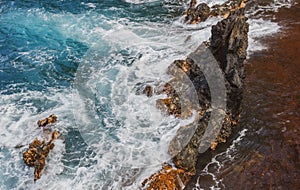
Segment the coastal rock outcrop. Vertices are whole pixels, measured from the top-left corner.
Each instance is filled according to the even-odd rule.
[[[202,139],[212,114],[211,99],[211,92],[205,76],[195,62],[196,61],[209,66],[209,55],[213,56],[222,72],[226,89],[226,106],[225,110],[217,110],[224,113],[224,117],[222,121],[220,130],[216,134],[212,134],[217,138],[208,142],[211,149],[215,149],[218,143],[225,142],[231,133],[232,128],[237,124],[240,112],[240,106],[242,98],[244,74],[244,64],[246,57],[248,42],[248,24],[245,15],[244,5],[240,6],[245,1],[239,1],[239,8],[230,9],[228,16],[212,27],[212,35],[209,42],[202,44],[194,53],[205,60],[192,60],[196,57],[190,56],[184,60],[177,60],[172,63],[167,71],[171,74],[175,72],[179,69],[186,75],[193,84],[197,94],[199,107],[193,107],[193,103],[186,102],[187,105],[182,105],[186,103],[181,101],[177,91],[173,87],[175,83],[178,86],[177,82],[171,81],[164,86],[163,91],[168,96],[166,99],[158,100],[159,104],[159,108],[163,107],[170,114],[181,117],[182,112],[189,112],[181,109],[183,107],[197,110],[196,120],[192,123],[186,126],[182,126],[170,143],[169,148],[169,152],[172,158],[173,167],[163,167],[161,171],[153,175],[144,182],[142,186],[147,190],[154,189],[161,189],[159,184],[170,183],[176,186],[170,185],[171,189],[182,189],[189,180],[191,176],[195,175],[198,156],[201,143],[208,139]],[[185,136],[192,136],[186,139]],[[191,130],[194,134],[189,134]]]
[[[244,13],[244,9],[238,9],[232,12],[231,12],[229,17],[223,20],[212,27],[212,35],[210,40],[210,44],[208,48],[213,54],[224,74],[226,87],[227,96],[226,101],[227,105],[226,110],[226,114],[220,132],[215,140],[211,144],[211,148],[215,149],[217,144],[221,142],[226,142],[227,137],[231,134],[231,130],[236,124],[239,118],[240,108],[242,97],[244,73],[244,62],[246,58],[246,53],[248,42],[248,25]],[[200,142],[207,125],[211,113],[209,109],[207,109],[210,105],[210,95],[209,88],[203,74],[194,69],[195,70],[188,73],[195,86],[199,96],[200,105],[205,105],[202,117],[196,125],[197,125],[194,136],[193,136],[188,144],[176,155],[172,155],[172,151],[170,151],[173,158],[172,159],[174,163],[178,168],[182,168],[193,173],[195,170],[195,165],[198,153]],[[170,150],[174,149],[173,147],[178,146],[176,142],[176,137],[182,135],[179,129],[177,136],[170,142]],[[201,78],[196,80],[195,81],[194,76]],[[198,81],[201,83],[197,85]]]

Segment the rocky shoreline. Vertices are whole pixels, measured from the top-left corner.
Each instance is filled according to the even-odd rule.
[[[242,110],[239,130],[246,128],[250,131],[244,138],[244,144],[237,147],[236,148],[242,156],[239,160],[232,163],[225,164],[219,171],[214,173],[216,180],[222,180],[222,187],[229,189],[296,189],[300,188],[298,180],[300,175],[299,170],[299,155],[300,151],[299,132],[299,108],[300,98],[297,94],[300,89],[299,83],[300,69],[299,61],[300,33],[299,21],[300,13],[300,1],[297,0],[291,8],[282,8],[277,12],[264,13],[264,17],[271,18],[283,28],[279,33],[272,36],[259,39],[268,49],[251,54],[245,66],[246,73],[244,94],[241,106]],[[193,189],[197,183],[204,189],[214,186],[215,182],[210,175],[206,175],[201,173],[211,159],[216,155],[225,151],[227,146],[228,147],[237,136],[235,134],[227,143],[214,153],[208,151],[200,155],[197,164],[197,173],[189,182],[185,189]],[[280,116],[276,116],[277,111],[281,113]],[[258,104],[264,101],[264,105]],[[286,114],[284,110],[289,110]],[[263,133],[258,136],[258,132]]]
[[[187,76],[195,89],[199,106],[194,107],[197,112],[196,120],[192,123],[186,126],[182,126],[170,143],[169,148],[169,152],[172,158],[171,164],[166,163],[162,170],[151,176],[142,183],[142,187],[146,189],[183,189],[191,178],[196,174],[196,165],[199,152],[207,150],[208,148],[215,149],[218,143],[225,142],[230,135],[232,128],[237,124],[240,113],[240,106],[242,98],[244,74],[244,63],[247,56],[248,36],[249,25],[245,16],[245,1],[238,1],[238,6],[229,10],[228,15],[224,15],[224,19],[212,27],[212,35],[209,41],[199,46],[197,50],[190,55],[184,60],[175,60],[169,67],[167,73],[174,76],[163,88],[160,93],[166,93],[169,98],[158,100],[159,108],[177,117],[185,118],[191,114],[194,103],[192,101],[180,100],[192,96],[189,89],[183,87],[181,83],[185,83],[184,76]],[[198,8],[204,6],[202,3],[195,8],[195,4],[192,0],[189,10],[185,14],[188,16],[193,13],[193,18],[189,19],[189,24],[205,20],[201,11],[207,13],[210,9]],[[219,83],[225,82],[223,92],[217,94],[213,94],[214,89],[210,89],[209,83],[209,79],[205,75],[205,70],[214,78],[210,80]],[[218,77],[213,70],[214,70],[213,62],[216,62],[217,67],[221,69],[222,77]],[[212,105],[216,99],[220,102],[226,101],[224,108],[219,105]],[[145,91],[147,96],[152,95],[152,87],[146,86]],[[221,118],[220,125],[214,116],[214,112],[218,112],[218,119]],[[207,135],[211,122],[213,123],[213,130]],[[190,9],[197,9],[196,12]],[[190,21],[196,18],[195,22]],[[222,93],[225,93],[223,98]]]

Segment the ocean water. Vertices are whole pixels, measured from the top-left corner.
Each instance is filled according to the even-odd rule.
[[[137,0],[73,1],[64,0],[60,1],[20,1],[16,1],[0,1],[0,138],[0,189],[138,189],[141,182],[160,168],[162,163],[169,160],[168,143],[181,125],[188,123],[188,119],[183,121],[163,114],[155,106],[155,100],[164,96],[162,95],[149,98],[138,94],[139,90],[144,84],[160,84],[169,80],[170,76],[165,73],[167,67],[174,59],[183,59],[203,42],[209,39],[211,26],[222,18],[212,18],[201,24],[189,26],[182,23],[181,13],[186,5],[175,1],[149,0],[141,1]],[[64,140],[57,140],[55,148],[49,155],[46,167],[40,180],[33,182],[33,169],[28,167],[23,163],[22,156],[28,145],[35,137],[43,137],[47,135],[36,125],[36,121],[53,113],[58,116],[58,122],[50,127],[62,132]],[[259,18],[260,11],[276,11],[281,7],[291,5],[292,1],[271,1],[254,9],[258,12],[250,11],[246,14],[250,15],[249,53],[267,48],[257,40],[260,38],[280,31],[280,26],[269,18]],[[244,130],[234,143],[242,141]],[[234,154],[234,145],[226,155]],[[222,1],[204,1],[211,4]],[[27,145],[19,149],[13,147],[20,145]]]

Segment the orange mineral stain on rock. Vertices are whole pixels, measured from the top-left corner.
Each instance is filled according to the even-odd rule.
[[[53,114],[52,113],[49,117],[39,120],[37,123],[39,127],[44,127],[49,124],[53,123],[57,121],[57,116]]]
[[[54,147],[56,145],[52,142],[61,136],[60,132],[56,131],[56,130],[52,132],[50,140],[47,142],[44,140],[40,140],[36,138],[29,144],[29,148],[23,153],[23,160],[26,165],[30,167],[34,167],[34,181],[35,181],[41,178],[44,169],[46,164],[46,159],[51,151]],[[51,123],[54,123],[57,119],[57,117],[53,114],[46,118],[38,121],[38,126],[43,127]]]
[[[181,190],[183,189],[185,185],[189,180],[192,175],[187,172],[184,171],[184,170],[173,167],[171,165],[167,164],[159,172],[152,175],[142,183],[142,187],[147,189],[145,190]]]

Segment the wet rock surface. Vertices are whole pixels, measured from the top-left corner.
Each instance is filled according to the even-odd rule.
[[[185,22],[191,24],[200,23],[198,22],[205,21],[210,15],[210,8],[207,4],[203,3],[198,4],[197,7],[195,1],[192,0],[190,4],[190,7],[186,10],[184,14],[185,16]]]
[[[29,148],[24,152],[23,153],[23,160],[26,165],[30,167],[34,167],[34,181],[35,181],[41,178],[44,169],[46,164],[46,159],[48,156],[50,152],[54,147],[55,146],[54,141],[55,140],[60,137],[61,133],[55,130],[51,134],[50,140],[47,143],[44,138],[44,140],[40,140],[36,138],[29,144]],[[48,124],[56,122],[57,118],[53,113],[50,117],[40,120],[38,122],[39,128],[40,126],[41,122],[43,127],[47,126]]]
[[[171,190],[180,190],[184,188],[184,184],[186,184],[189,180],[191,178],[192,174],[190,174],[181,169],[178,169],[168,164],[166,164],[162,169],[162,170],[157,173],[154,174],[147,179],[143,181],[142,186],[144,188],[156,190],[166,190],[164,189]]]
[[[240,8],[245,8],[247,0],[236,0],[228,1],[220,5],[215,5],[211,7],[204,3],[201,3],[197,5],[197,0],[191,0],[189,7],[184,13],[184,22],[190,24],[197,24],[197,23],[205,21],[208,17],[212,16],[216,17],[217,16],[223,16],[223,18],[227,18],[231,12]]]
[[[146,86],[143,91],[144,95],[145,93],[147,97],[151,97],[153,94],[153,87],[149,85],[146,85]]]
[[[39,127],[46,127],[44,126],[48,125],[52,123],[55,123],[57,120],[57,116],[53,114],[48,117],[40,120],[37,122],[37,123]]]
[[[176,76],[164,86],[162,93],[167,94],[168,98],[159,100],[158,106],[161,110],[164,105],[164,110],[177,117],[184,118],[192,109],[197,110],[196,121],[186,126],[182,126],[170,143],[169,150],[174,168],[184,174],[191,176],[195,175],[198,156],[201,143],[208,139],[202,139],[211,117],[211,95],[208,83],[202,71],[194,61],[202,63],[208,68],[210,63],[204,63],[206,60],[193,60],[193,55],[184,60],[176,60],[168,68],[167,73]],[[229,16],[212,27],[212,35],[209,43],[202,44],[194,53],[204,56],[210,51],[221,69],[225,79],[227,105],[226,110],[218,110],[225,113],[225,117],[222,122],[221,128],[218,134],[212,134],[216,136],[214,141],[210,142],[210,148],[215,149],[218,143],[225,142],[228,137],[231,133],[232,128],[236,125],[239,118],[243,88],[244,72],[244,64],[248,42],[248,25],[245,17],[244,8],[238,8],[229,13]],[[160,172],[156,173],[146,180],[148,185],[146,189],[170,189],[162,185],[167,178],[173,185],[171,189],[182,189],[189,180],[181,180],[180,173],[170,174],[165,167]],[[185,88],[180,84],[185,82],[184,75],[188,77],[197,94],[197,100],[196,104],[200,106],[193,107],[194,104],[189,97],[182,99],[179,97],[186,97],[191,95],[188,93],[182,93]],[[165,175],[176,175],[176,177],[165,177]],[[189,100],[184,102],[185,99]]]
[[[211,148],[215,149],[217,144],[221,142],[226,142],[226,138],[231,134],[231,130],[237,123],[239,117],[241,100],[242,98],[244,74],[244,62],[246,58],[248,25],[244,16],[244,9],[239,9],[232,12],[230,16],[212,27],[212,35],[209,48],[213,54],[224,74],[226,87],[227,97],[226,102],[227,100],[226,116],[223,121],[222,127],[219,134],[214,142],[211,142]],[[202,117],[199,121],[196,128],[195,133],[187,147],[183,149],[180,153],[173,157],[173,161],[177,167],[188,169],[188,171],[194,171],[195,167],[194,163],[196,162],[200,141],[207,126],[207,123],[210,118],[210,111],[209,110],[211,102],[210,98],[210,90],[205,77],[198,67],[194,64],[192,60],[185,61],[181,60],[179,65],[178,60],[173,63],[181,68],[184,64],[188,68],[186,73],[192,81],[197,93],[199,102],[202,109],[199,113],[199,116]],[[173,143],[177,144],[173,139],[169,147],[177,147]],[[181,132],[175,136],[182,136]],[[187,159],[189,161],[183,161]]]
[[[233,169],[231,165],[225,165],[219,174],[223,176],[223,183],[227,189],[245,189],[246,186],[250,189],[300,189],[300,184],[299,180],[300,176],[300,132],[299,127],[300,119],[299,115],[300,111],[300,61],[300,56],[299,52],[300,42],[300,27],[299,23],[300,13],[300,1],[297,0],[295,5],[290,8],[283,8],[274,14],[270,13],[266,15],[275,19],[283,29],[278,34],[263,39],[262,42],[269,48],[261,52],[257,52],[252,55],[246,64],[247,76],[245,80],[245,87],[243,104],[242,121],[249,130],[244,140],[245,144],[241,146],[237,147],[237,152],[246,152]]]

